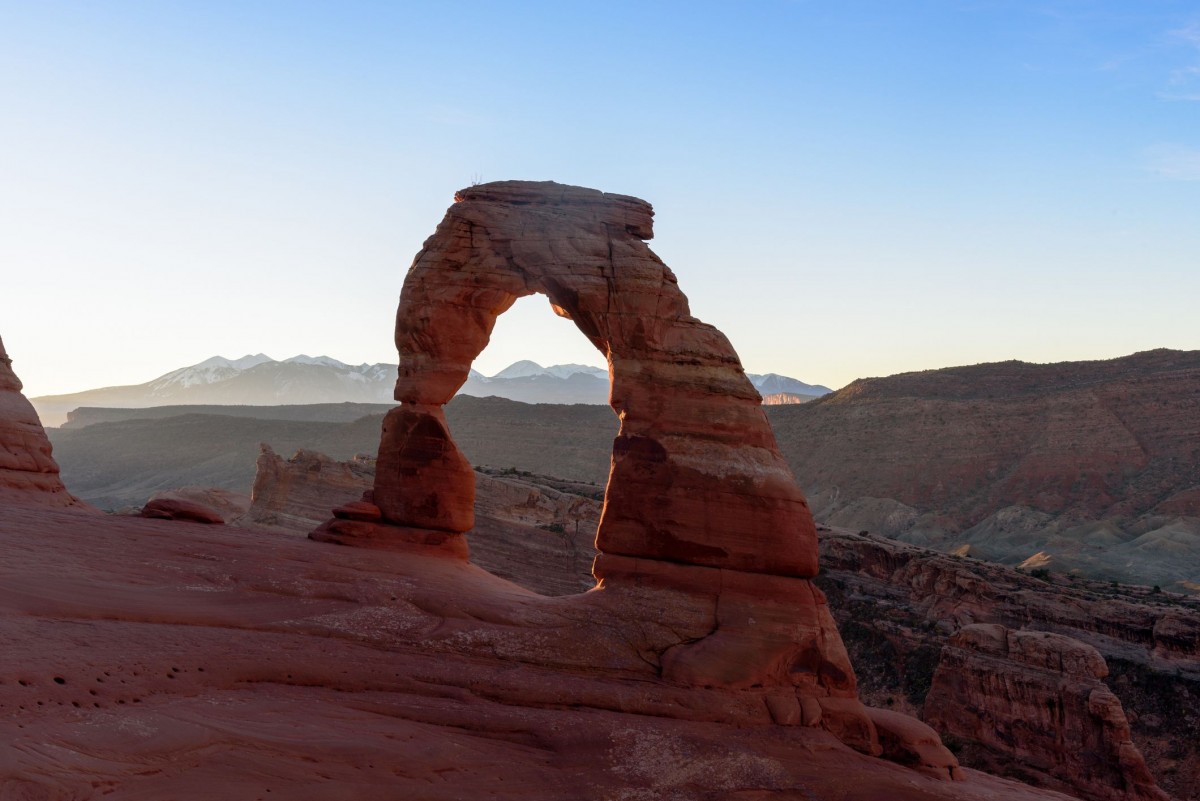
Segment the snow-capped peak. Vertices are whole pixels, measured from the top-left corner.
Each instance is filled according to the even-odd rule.
[[[608,372],[607,368],[600,368],[592,366],[572,363],[573,364],[555,365],[545,368],[545,372],[560,378],[567,378],[575,374],[580,373],[608,380]]]
[[[351,366],[327,356],[323,356],[311,357],[305,354],[301,354],[284,360],[284,363],[290,363],[325,366],[341,368],[348,368]]]
[[[215,356],[188,368],[183,369],[222,367],[243,370],[274,360],[265,354],[260,353],[252,355],[246,355],[238,359],[231,360],[220,356]]]
[[[762,374],[746,373],[747,377],[758,391],[763,394],[784,393],[804,394],[819,396],[832,393],[831,389],[822,385],[811,385],[793,378],[774,373]]]
[[[510,379],[552,375],[557,378],[565,379],[577,373],[581,373],[608,380],[608,369],[578,364],[553,365],[548,367],[543,367],[538,363],[528,360],[523,360],[514,363],[490,378],[495,379]]]
[[[538,363],[528,360],[522,360],[514,363],[495,374],[492,378],[501,379],[499,378],[508,379],[526,377],[545,374],[546,370]]]

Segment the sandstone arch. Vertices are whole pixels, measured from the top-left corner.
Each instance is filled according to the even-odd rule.
[[[510,181],[462,189],[440,225],[415,258],[404,283],[395,327],[401,368],[394,398],[401,404],[385,421],[374,494],[383,521],[399,528],[390,536],[432,542],[449,544],[472,526],[473,474],[449,435],[441,408],[466,380],[471,363],[487,344],[495,320],[519,297],[540,292],[548,297],[556,313],[571,320],[608,359],[611,385],[610,402],[620,420],[597,547],[604,554],[789,576],[815,576],[817,548],[811,513],[779,451],[755,392],[729,342],[718,330],[694,318],[672,272],[644,243],[652,237],[652,208],[640,199],[558,184]]]
[[[654,713],[693,719],[824,727],[849,745],[871,754],[882,752],[876,724],[858,699],[854,673],[822,592],[809,580],[817,571],[817,537],[809,509],[776,445],[758,396],[723,334],[693,317],[672,273],[644,242],[652,237],[652,208],[639,199],[553,183],[511,181],[464,189],[413,262],[404,283],[395,326],[400,368],[393,409],[384,421],[374,487],[364,500],[343,506],[310,536],[316,540],[409,551],[417,562],[434,555],[439,576],[457,576],[465,596],[487,583],[470,564],[463,534],[473,526],[474,474],[449,434],[442,408],[466,379],[472,361],[486,345],[496,318],[522,295],[545,293],[557,313],[572,320],[609,361],[611,404],[620,420],[597,540],[598,591],[550,599],[524,591],[488,612],[504,633],[489,633],[473,612],[455,612],[456,625],[469,630],[462,642],[514,660],[603,675],[640,676],[646,698],[602,690],[592,701],[617,709],[654,708]],[[909,759],[915,740],[936,742],[936,733],[906,718],[907,733],[893,736],[895,758]],[[934,746],[934,772],[946,779],[954,774],[954,757]],[[697,695],[659,704],[661,680]]]

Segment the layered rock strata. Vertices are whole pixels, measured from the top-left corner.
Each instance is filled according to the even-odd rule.
[[[854,663],[860,666],[860,695],[867,703],[905,709],[929,720],[937,720],[948,697],[927,694],[947,643],[958,629],[980,623],[997,623],[1009,628],[1054,632],[1088,644],[1104,656],[1110,672],[1105,683],[1119,698],[1131,724],[1132,736],[1160,786],[1178,799],[1200,798],[1200,703],[1200,601],[1144,588],[1078,580],[1052,574],[1036,576],[974,559],[944,554],[864,533],[824,528],[821,533],[822,588],[828,593],[831,607]],[[1035,742],[1023,742],[1017,729],[1016,738],[1008,751],[968,749],[958,753],[964,764],[1014,775],[1045,776],[1024,754],[1038,752]],[[1024,669],[1017,663],[997,669],[1003,674],[1020,674]],[[1115,773],[1111,791],[1124,791],[1123,779]],[[1088,798],[1090,784],[1074,789]]]
[[[53,458],[51,445],[34,409],[22,393],[22,385],[12,369],[12,363],[0,339],[0,503],[62,507],[85,507],[82,503],[68,493],[59,475],[59,468]]]
[[[620,421],[596,542],[598,590],[558,602],[583,611],[598,624],[643,642],[638,649],[645,666],[666,685],[743,692],[782,726],[822,726],[853,747],[874,755],[881,752],[874,724],[857,698],[855,676],[821,591],[809,581],[817,572],[817,541],[812,515],[776,445],[760,401],[730,344],[720,332],[692,317],[674,274],[644,243],[652,237],[652,208],[639,199],[557,184],[513,181],[464,189],[412,263],[401,294],[395,336],[400,359],[395,398],[401,404],[385,417],[371,499],[335,510],[335,517],[311,535],[323,541],[468,557],[463,534],[473,526],[474,472],[453,441],[442,408],[467,379],[471,363],[486,345],[497,317],[521,297],[540,292],[604,354],[609,364],[611,404]],[[559,665],[589,666],[578,648],[567,645],[552,658]]]
[[[1159,349],[1110,360],[1037,365],[1013,361],[862,379],[806,405],[772,407],[772,419],[784,451],[819,520],[832,526],[869,530],[913,543],[1001,562],[1194,592],[1200,589],[1200,356],[1200,352]],[[871,454],[870,468],[864,469],[862,454]]]
[[[1058,778],[1090,799],[1168,801],[1168,796],[1156,786],[1143,758],[1132,741],[1129,725],[1120,703],[1102,681],[1109,673],[1104,660],[1094,648],[1071,638],[1047,632],[1011,630],[997,624],[974,624],[961,629],[944,649],[926,704],[926,720],[944,734],[962,737],[996,751],[1017,755],[1022,763]]]
[[[299,449],[290,459],[284,460],[266,443],[261,443],[251,495],[251,503],[247,520],[257,525],[275,527],[296,533],[306,533],[328,518],[331,509],[360,498],[374,481],[374,459],[363,456],[343,461],[309,449]]]

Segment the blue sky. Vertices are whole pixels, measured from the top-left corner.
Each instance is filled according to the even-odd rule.
[[[1039,362],[1112,357],[1156,347],[1200,349],[1200,5],[1194,2],[614,2],[596,3],[0,2],[0,332],[31,395],[142,381],[211,356],[326,354],[351,362],[392,361],[391,326],[404,271],[458,189],[476,180],[549,179],[644,197],[657,208],[655,250],[674,268],[697,316],[725,330],[748,368],[839,387],[857,377],[1015,358]],[[539,299],[526,299],[505,316],[477,367],[490,374],[519,358],[599,363],[599,354]]]

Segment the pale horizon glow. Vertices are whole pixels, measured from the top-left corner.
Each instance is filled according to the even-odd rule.
[[[1200,349],[1200,224],[1200,12],[1172,2],[935,2],[914,7],[888,2],[612,3],[602,15],[568,3],[222,2],[156,5],[131,2],[34,4],[0,0],[0,105],[0,334],[30,397],[142,382],[211,357],[326,355],[350,363],[396,362],[391,330],[404,271],[459,189],[477,180],[548,179],[642,197],[656,206],[654,250],[673,268],[696,316],[725,332],[750,373],[779,373],[836,389],[859,377],[1015,359],[1037,363],[1113,358],[1155,348]],[[514,361],[605,363],[580,333],[536,296],[505,314],[475,369],[491,375]]]

